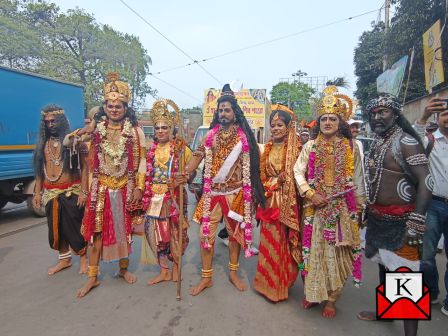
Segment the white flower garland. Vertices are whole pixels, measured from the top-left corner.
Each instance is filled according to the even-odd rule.
[[[106,125],[106,121],[100,122],[97,127],[99,133],[102,139],[100,144],[102,151],[112,159],[115,166],[120,166],[122,162],[121,159],[125,151],[126,143],[129,136],[131,137],[132,125],[128,118],[126,118],[121,133],[120,139],[118,143],[117,148],[113,148],[110,141],[106,139],[107,131]]]

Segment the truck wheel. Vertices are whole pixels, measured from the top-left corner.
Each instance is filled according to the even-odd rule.
[[[45,209],[43,206],[39,209],[35,209],[33,206],[32,201],[33,197],[32,196],[28,196],[26,200],[28,210],[29,210],[35,214],[36,216],[41,217],[45,217]]]

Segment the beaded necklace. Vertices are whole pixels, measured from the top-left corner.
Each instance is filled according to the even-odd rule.
[[[391,146],[393,142],[397,137],[401,137],[402,133],[402,129],[395,124],[390,130],[388,130],[384,136],[375,135],[375,141],[366,159],[366,164],[365,175],[367,194],[367,200],[368,204],[375,204],[378,196],[382,178],[384,161],[385,156],[388,150]],[[370,169],[376,169],[372,178],[371,176]],[[370,188],[376,182],[376,187],[374,191]],[[373,191],[373,198],[371,192]]]

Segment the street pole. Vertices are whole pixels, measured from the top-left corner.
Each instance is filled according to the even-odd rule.
[[[386,40],[388,35],[389,29],[389,18],[390,4],[390,0],[385,0],[385,42]],[[385,71],[387,69],[388,65],[388,59],[386,47],[385,45],[385,49],[383,59],[383,71]]]

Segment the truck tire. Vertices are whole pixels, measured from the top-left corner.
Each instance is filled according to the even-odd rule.
[[[39,209],[34,208],[32,202],[33,197],[32,196],[28,196],[26,200],[28,210],[29,210],[35,214],[36,216],[41,217],[45,217],[45,209],[43,206]]]

